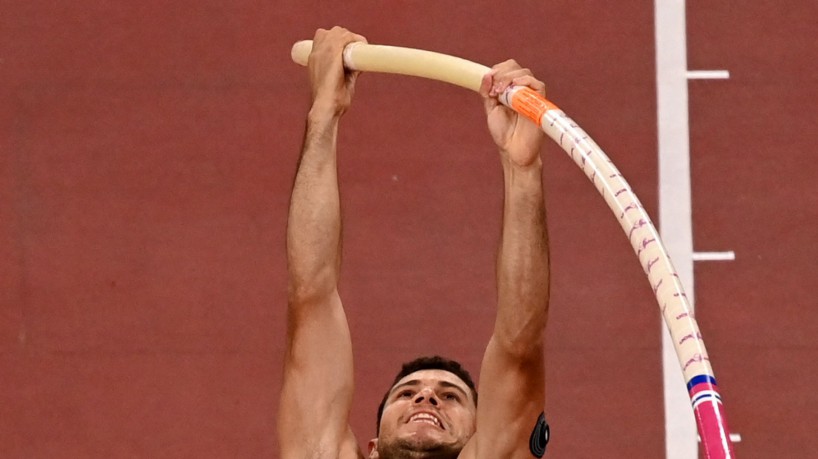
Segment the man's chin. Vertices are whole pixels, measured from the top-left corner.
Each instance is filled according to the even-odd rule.
[[[397,439],[390,443],[385,443],[379,442],[378,449],[380,459],[453,459],[457,458],[464,445],[442,441],[439,436],[427,435],[420,433],[410,437]]]
[[[447,433],[448,432],[436,427],[422,424],[420,425],[408,425],[406,429],[402,430],[400,433],[401,438],[414,439],[425,442],[429,441],[435,443],[441,443],[451,439]]]

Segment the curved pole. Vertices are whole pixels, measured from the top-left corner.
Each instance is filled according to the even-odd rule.
[[[500,101],[539,125],[547,135],[560,145],[591,181],[613,212],[627,236],[651,286],[673,341],[674,346],[688,389],[704,451],[706,457],[714,459],[735,458],[719,391],[702,337],[682,285],[656,229],[644,208],[624,178],[598,145],[571,119],[555,105],[534,91],[524,87],[511,87],[501,96]],[[353,43],[344,50],[344,63],[347,68],[360,71],[394,73],[439,80],[477,91],[488,67],[455,57],[423,50],[371,44]],[[312,47],[312,41],[300,41],[292,47],[292,58],[297,63],[305,66]]]

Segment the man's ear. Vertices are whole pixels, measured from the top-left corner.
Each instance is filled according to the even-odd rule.
[[[379,459],[379,455],[377,449],[378,439],[376,438],[372,438],[368,443],[368,453],[369,451],[368,459]]]

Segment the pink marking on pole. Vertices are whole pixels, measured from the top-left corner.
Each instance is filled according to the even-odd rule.
[[[662,284],[663,283],[663,279],[660,279],[657,284],[653,287],[653,291],[654,295],[658,292],[658,290]]]
[[[656,257],[648,262],[647,266],[647,270],[649,274],[651,271],[653,266],[659,261],[659,257]]]
[[[688,317],[690,314],[687,312],[683,312],[685,313],[680,314],[675,317],[676,320],[680,320],[680,319]]]
[[[621,194],[628,191],[627,188],[623,188],[616,192],[615,196],[617,197]]]
[[[637,257],[641,259],[641,254],[651,243],[655,242],[655,239],[651,239],[643,238],[641,245],[637,250]]]
[[[631,229],[628,236],[629,240],[632,239],[632,236],[635,231],[640,228],[641,228],[648,224],[645,220],[640,218],[634,225]]]
[[[709,357],[706,356],[699,353],[696,353],[692,358],[687,361],[683,368],[683,371],[686,371],[689,366],[695,363],[699,363],[704,361],[708,361],[709,363]]]
[[[702,338],[700,332],[695,335],[693,333],[689,333],[691,334],[686,335],[679,341],[679,345],[683,344],[686,341],[692,339],[701,340]]]
[[[581,159],[582,167],[584,168],[588,159],[593,152],[593,150],[587,151],[580,149],[581,155]]]
[[[625,214],[629,211],[633,210],[637,210],[641,207],[640,206],[634,202],[632,202],[624,209],[620,215],[620,219],[624,218]]]

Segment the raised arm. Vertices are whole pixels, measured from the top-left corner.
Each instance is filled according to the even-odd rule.
[[[288,282],[288,334],[278,424],[281,458],[362,457],[347,425],[353,393],[352,349],[348,326],[337,288],[341,263],[341,223],[336,161],[336,143],[339,120],[351,103],[357,74],[344,71],[342,60],[343,49],[349,42],[366,40],[339,27],[328,31],[318,29],[308,67],[312,89],[312,104],[308,115],[303,147],[292,192],[287,230]]]
[[[498,65],[484,78],[480,92],[484,100],[490,132],[499,149],[504,175],[504,203],[502,233],[497,262],[498,307],[494,331],[486,350],[481,368],[476,433],[470,454],[464,457],[497,458],[533,457],[529,447],[529,439],[539,416],[545,408],[544,338],[549,296],[549,253],[542,179],[542,164],[540,153],[544,137],[540,128],[499,103],[496,98],[510,85],[528,86],[544,95],[544,85],[512,60]]]

